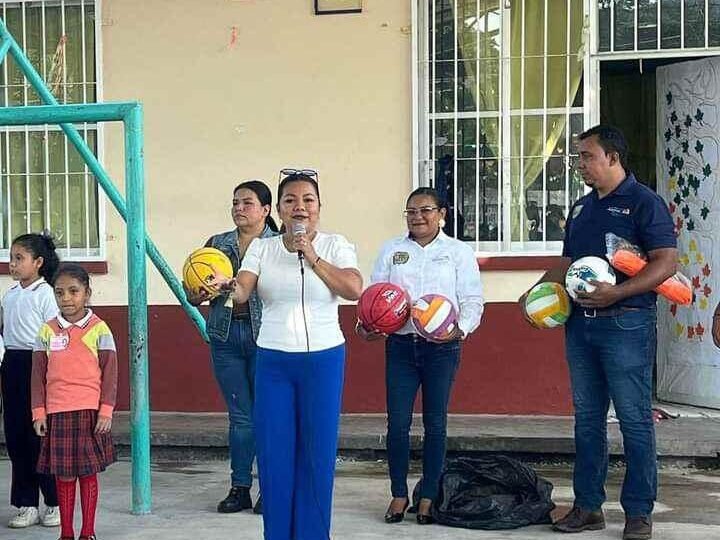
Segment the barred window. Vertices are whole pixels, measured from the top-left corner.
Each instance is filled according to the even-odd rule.
[[[598,6],[599,41],[599,52],[642,51],[662,51],[716,47],[720,46],[720,0],[597,0]]]
[[[450,205],[445,231],[460,239],[473,242],[477,252],[559,252],[563,236],[564,218],[570,205],[583,193],[583,184],[571,165],[576,149],[575,136],[583,130],[583,28],[585,17],[584,0],[425,0],[420,2],[418,44],[418,152],[417,175],[421,184],[435,186]]]
[[[24,233],[50,229],[64,258],[96,259],[101,257],[101,210],[98,200],[97,182],[78,153],[57,125],[6,127],[0,129],[0,254],[7,257],[12,238]],[[98,97],[98,72],[96,44],[97,25],[95,1],[91,0],[0,1],[3,19],[9,30],[61,104],[96,102]],[[40,105],[42,101],[9,54],[0,69],[0,106]],[[76,126],[94,152],[98,152],[98,126],[87,122]]]

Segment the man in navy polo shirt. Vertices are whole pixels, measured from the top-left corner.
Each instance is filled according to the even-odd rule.
[[[593,293],[579,293],[572,314],[565,327],[567,360],[569,367],[575,412],[574,509],[552,526],[556,531],[569,533],[601,529],[606,526],[601,506],[607,500],[604,487],[608,465],[606,417],[612,399],[622,432],[626,465],[626,473],[621,496],[621,503],[626,516],[623,540],[644,540],[652,537],[651,516],[657,490],[655,437],[651,406],[656,334],[656,295],[652,289],[676,272],[677,250],[673,223],[665,202],[654,192],[638,182],[626,168],[627,145],[622,133],[614,127],[599,125],[581,134],[579,146],[579,169],[584,181],[593,190],[572,205],[566,226],[562,265],[546,273],[540,281],[564,282],[564,276],[571,262],[585,256],[606,257],[605,233],[613,233],[639,246],[647,255],[649,263],[637,276],[629,278],[618,272],[616,286],[598,282]]]

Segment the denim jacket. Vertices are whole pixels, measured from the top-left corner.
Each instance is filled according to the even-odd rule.
[[[207,332],[210,338],[219,340],[223,342],[227,341],[232,317],[232,308],[226,305],[229,293],[217,297],[210,302],[210,309],[207,321]],[[232,264],[234,275],[238,272],[242,262],[238,248],[238,234],[237,229],[212,236],[206,245],[220,250],[228,256]],[[262,305],[255,290],[251,294],[249,300],[249,307],[252,331],[255,339],[257,339],[261,323]],[[259,237],[263,238],[275,236],[279,233],[274,232],[267,225]]]

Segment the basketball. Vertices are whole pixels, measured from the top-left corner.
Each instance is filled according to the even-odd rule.
[[[571,303],[567,293],[561,284],[552,282],[545,282],[535,285],[528,294],[525,301],[525,310],[527,314],[539,328],[553,328],[565,324],[571,312]]]
[[[566,274],[565,284],[568,293],[575,301],[577,298],[577,292],[592,292],[596,288],[588,282],[592,280],[608,283],[612,285],[616,284],[616,277],[614,271],[606,260],[598,257],[590,256],[578,259],[571,264]]]
[[[218,296],[219,292],[206,284],[211,282],[214,276],[214,272],[213,268],[218,272],[229,278],[233,278],[233,271],[231,262],[227,256],[221,251],[217,249],[209,247],[204,247],[196,250],[191,253],[186,260],[183,267],[183,280],[187,287],[196,292],[204,290],[209,293],[211,298]]]
[[[414,303],[411,312],[412,320],[416,330],[422,336],[431,341],[442,341],[455,330],[457,323],[457,312],[452,303],[446,297],[436,294],[430,294],[422,297]]]
[[[380,282],[372,285],[363,292],[357,304],[357,316],[363,326],[368,330],[389,334],[395,332],[404,326],[410,316],[410,299],[406,292],[400,287],[394,284],[386,282]]]

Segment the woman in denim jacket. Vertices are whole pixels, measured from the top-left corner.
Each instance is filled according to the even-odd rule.
[[[229,440],[231,464],[231,488],[227,497],[218,504],[217,511],[223,513],[238,512],[252,507],[250,488],[252,484],[252,465],[255,455],[255,443],[252,423],[256,350],[256,341],[261,321],[261,304],[256,294],[252,294],[247,303],[239,304],[233,301],[228,292],[224,292],[211,300],[207,323],[214,373],[223,395],[229,414]],[[277,235],[277,227],[271,215],[272,196],[269,189],[262,181],[252,180],[239,184],[233,192],[231,215],[236,226],[234,230],[213,235],[204,246],[219,249],[229,257],[235,275],[239,269],[246,250],[253,239]],[[188,301],[194,305],[198,305],[207,300],[210,295],[205,291],[192,291],[185,286]],[[255,509],[258,514],[261,510],[259,497]]]

